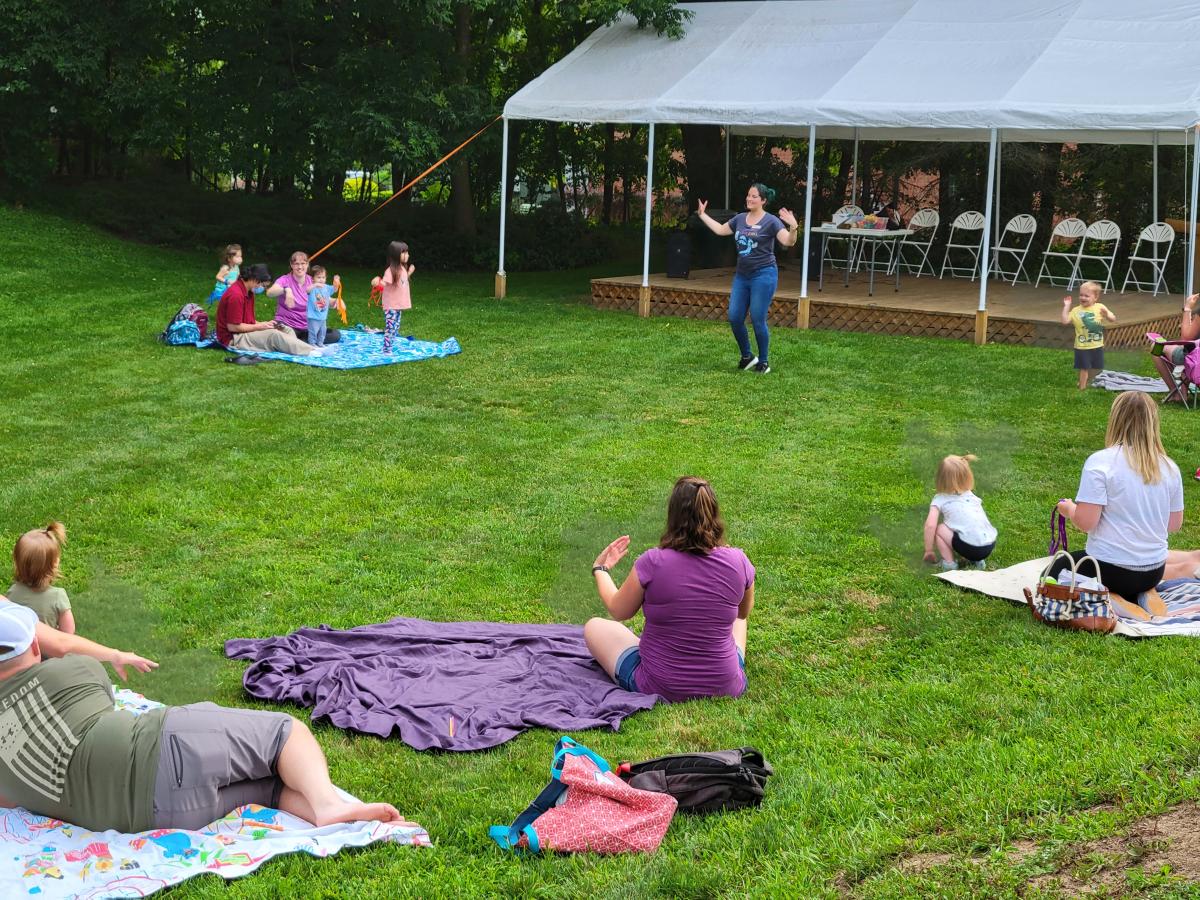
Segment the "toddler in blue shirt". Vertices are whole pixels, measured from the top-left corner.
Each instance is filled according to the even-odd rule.
[[[335,275],[332,285],[326,283],[327,274],[325,268],[319,265],[315,265],[310,268],[313,284],[307,295],[307,305],[308,343],[316,348],[324,347],[327,330],[327,318],[331,305],[336,302],[331,296],[340,286],[340,276]]]

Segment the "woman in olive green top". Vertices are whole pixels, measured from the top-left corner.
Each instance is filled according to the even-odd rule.
[[[249,802],[280,809],[320,826],[351,821],[405,822],[393,805],[343,800],[330,780],[324,754],[309,730],[292,716],[267,711],[225,709],[209,703],[160,708],[138,716],[115,710],[112,688],[102,666],[93,658],[42,659],[40,623],[30,609],[0,601],[0,806],[18,806],[95,831],[114,829],[129,833],[158,828],[198,829]],[[153,665],[136,657],[123,662]]]
[[[41,622],[68,634],[75,634],[75,624],[68,596],[64,590],[51,585],[60,575],[61,549],[66,539],[65,527],[59,522],[53,522],[45,528],[28,531],[19,538],[13,550],[15,583],[7,591],[7,599],[33,610]]]

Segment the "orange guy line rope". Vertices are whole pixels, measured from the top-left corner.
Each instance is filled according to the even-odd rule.
[[[460,144],[402,187],[386,200],[317,251],[309,256],[310,262],[349,234],[368,219],[402,194],[409,190],[422,179],[460,151],[485,132],[489,128],[503,117],[498,116]]]

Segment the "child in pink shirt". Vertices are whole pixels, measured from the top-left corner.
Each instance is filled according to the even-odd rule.
[[[411,300],[409,280],[415,271],[415,266],[409,264],[409,250],[406,242],[394,241],[389,244],[387,253],[389,265],[382,277],[373,278],[371,283],[373,288],[380,288],[382,293],[381,303],[384,313],[385,323],[383,347],[384,352],[391,352],[393,343],[399,330],[402,310],[411,309]]]

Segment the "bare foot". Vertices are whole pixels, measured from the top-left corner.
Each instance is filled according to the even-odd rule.
[[[376,821],[390,823],[406,823],[395,807],[386,803],[364,803],[338,802],[321,808],[314,807],[314,824],[319,827],[332,824],[360,821]]]

